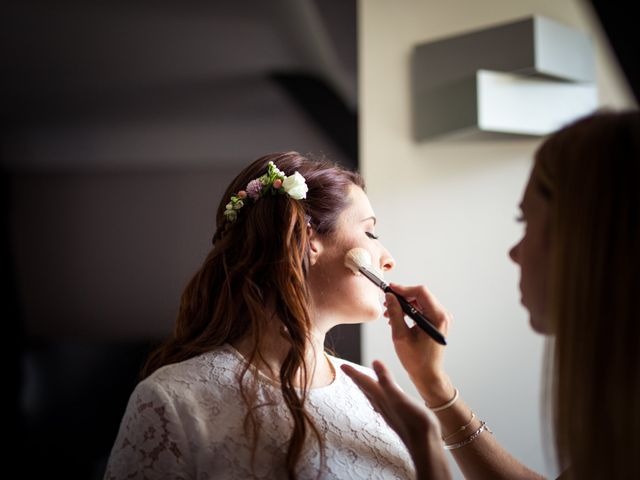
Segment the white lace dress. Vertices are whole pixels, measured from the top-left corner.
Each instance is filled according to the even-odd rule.
[[[257,408],[257,416],[262,426],[252,467],[251,448],[243,427],[246,411],[238,386],[238,374],[246,364],[246,360],[229,344],[213,351],[177,364],[165,366],[137,385],[131,396],[108,462],[105,479],[271,479],[286,478],[285,454],[292,423],[290,414],[283,401]],[[336,378],[330,385],[310,390],[306,406],[325,443],[326,460],[322,469],[316,441],[307,440],[297,470],[299,479],[401,479],[416,478],[412,461],[400,439],[387,425],[362,393],[338,366],[346,361],[329,356],[336,370]],[[259,375],[258,402],[281,397],[279,387],[265,376]],[[369,369],[352,364],[356,368],[373,375]]]

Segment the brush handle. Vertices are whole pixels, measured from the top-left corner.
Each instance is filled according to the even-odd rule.
[[[390,287],[386,286],[383,291],[394,294],[398,300],[404,312],[415,321],[418,326],[437,342],[443,345],[447,345],[446,339],[428,319],[420,312],[411,305],[403,296],[396,292]]]

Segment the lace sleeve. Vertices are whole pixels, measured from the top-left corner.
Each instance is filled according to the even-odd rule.
[[[192,464],[189,459],[189,448],[181,421],[177,413],[174,401],[158,384],[148,380],[139,383],[130,398],[114,445],[106,469],[104,480],[135,479],[155,480],[164,479],[176,479],[187,480],[193,478],[188,472]]]

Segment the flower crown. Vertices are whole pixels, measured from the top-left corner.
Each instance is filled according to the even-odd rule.
[[[306,198],[306,194],[308,190],[305,179],[297,170],[293,175],[287,176],[277,168],[273,161],[269,161],[267,168],[267,173],[249,182],[246,187],[230,197],[230,201],[226,206],[224,213],[225,219],[230,222],[235,222],[237,218],[238,212],[245,204],[248,198],[255,201],[266,195],[287,194],[292,198],[298,200]]]

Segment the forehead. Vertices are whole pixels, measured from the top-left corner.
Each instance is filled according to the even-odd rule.
[[[522,199],[522,205],[526,205],[530,203],[531,201],[532,194],[534,193],[534,182],[533,177],[531,174],[526,184]]]
[[[549,201],[543,194],[539,185],[535,172],[532,172],[527,183],[520,207],[529,214],[534,213],[545,213],[549,208]]]
[[[349,196],[350,203],[344,211],[343,211],[341,216],[343,220],[352,223],[361,222],[363,219],[374,216],[374,212],[367,195],[361,188],[353,184],[350,188],[348,196]]]
[[[360,223],[366,218],[372,217],[374,216],[373,209],[367,195],[361,188],[356,185],[352,185],[349,189],[349,205],[342,212],[339,217],[338,223],[342,224],[343,227],[349,225]]]

